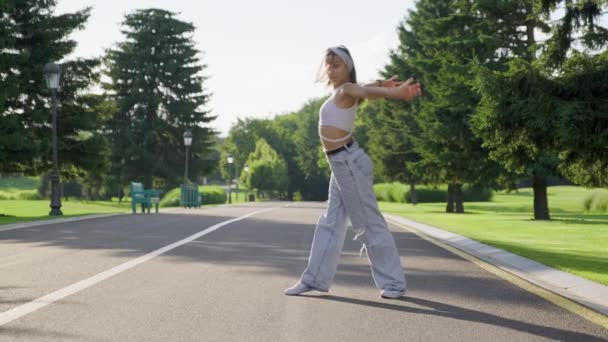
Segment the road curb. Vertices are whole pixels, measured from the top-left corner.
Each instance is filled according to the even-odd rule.
[[[608,287],[571,274],[566,272],[560,271],[537,262],[478,242],[460,235],[445,231],[435,227],[407,219],[396,215],[384,214],[385,218],[389,221],[415,230],[468,254],[478,258],[527,281],[578,303],[608,317]]]

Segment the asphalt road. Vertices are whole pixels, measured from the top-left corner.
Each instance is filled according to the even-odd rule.
[[[283,295],[283,289],[293,284],[305,267],[316,221],[325,208],[325,203],[265,203],[261,204],[178,211],[156,215],[126,215],[18,229],[0,232],[0,341],[392,341],[608,341],[607,330],[514,285],[451,253],[399,227],[391,227],[398,246],[408,281],[408,295],[398,300],[381,299],[373,284],[367,259],[359,256],[359,245],[352,241],[352,232],[348,234],[335,283],[329,293],[310,293],[296,298]]]

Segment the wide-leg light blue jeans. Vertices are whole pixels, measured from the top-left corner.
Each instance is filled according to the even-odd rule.
[[[405,275],[400,263],[400,259],[393,236],[388,229],[387,223],[378,208],[377,202],[373,189],[373,167],[372,162],[368,155],[355,143],[343,151],[327,156],[332,172],[329,189],[329,200],[327,211],[319,218],[314,235],[307,267],[301,277],[301,283],[321,291],[328,291],[334,278],[347,230],[347,222],[349,218],[355,232],[355,240],[362,242],[366,250],[371,266],[372,276],[376,285],[380,289],[390,291],[405,291],[406,287]]]

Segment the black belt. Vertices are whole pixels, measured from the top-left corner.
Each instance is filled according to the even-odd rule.
[[[347,144],[340,147],[336,149],[324,152],[328,155],[332,155],[340,152],[346,150],[347,147],[351,147],[354,144],[354,139],[347,143]]]

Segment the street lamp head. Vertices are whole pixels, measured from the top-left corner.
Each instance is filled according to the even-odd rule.
[[[233,156],[231,155],[233,154],[228,154],[227,158],[227,162],[230,164],[232,164],[234,160]]]
[[[187,129],[183,134],[184,142],[185,146],[190,146],[192,142],[192,133],[190,129]]]
[[[49,62],[44,66],[43,70],[43,74],[45,78],[48,88],[52,90],[56,90],[59,88],[60,78],[60,72],[61,74],[60,66],[53,62]]]

